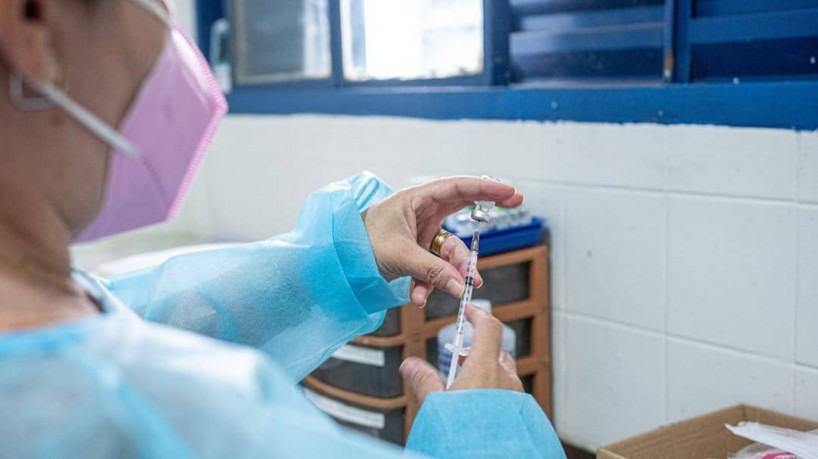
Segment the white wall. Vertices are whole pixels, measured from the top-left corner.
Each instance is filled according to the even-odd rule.
[[[818,133],[709,127],[454,121],[440,122],[387,118],[317,117],[230,117],[221,128],[189,205],[186,221],[190,229],[218,238],[258,239],[289,229],[305,196],[315,188],[363,169],[372,170],[399,188],[415,175],[490,174],[514,180],[535,212],[548,218],[553,234],[553,282],[556,424],[562,437],[580,446],[594,448],[674,420],[742,401],[818,420]]]

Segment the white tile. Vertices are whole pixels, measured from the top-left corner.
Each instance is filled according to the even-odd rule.
[[[397,167],[420,170],[432,175],[481,174],[539,180],[562,180],[573,182],[645,188],[659,188],[663,186],[666,160],[663,151],[665,127],[646,125],[621,125],[570,123],[551,123],[504,121],[440,121],[379,117],[340,117],[307,115],[282,117],[270,116],[230,116],[222,129],[236,142],[234,147],[262,152],[269,158],[297,158],[318,161],[345,161],[364,168]]]
[[[792,364],[745,355],[711,346],[670,339],[668,343],[668,421],[675,421],[740,403],[745,403],[787,413],[792,413],[793,384],[794,370]]]
[[[797,416],[816,421],[818,421],[818,369],[802,367],[797,367],[796,372],[796,380],[795,415]]]
[[[799,191],[798,196],[801,201],[814,202],[818,202],[818,131],[814,132],[801,132],[799,142],[800,146],[799,159],[799,175],[798,179],[799,185]]]
[[[434,173],[481,175],[485,174],[501,177],[540,180],[556,180],[563,176],[559,161],[554,160],[562,153],[558,141],[549,126],[539,123],[484,121],[427,121],[418,125],[407,124],[406,120],[391,119],[383,122],[394,137],[385,145],[382,139],[372,139],[378,142],[369,145],[372,150],[381,151],[394,144],[398,151],[396,155],[408,164],[418,164]]]
[[[799,212],[798,283],[797,329],[797,361],[818,367],[818,209],[809,209],[803,208]]]
[[[796,217],[794,209],[786,206],[672,197],[669,202],[669,286],[668,331],[673,334],[791,360],[794,354],[792,333],[795,329],[795,243]]]
[[[565,364],[566,370],[563,385],[563,395],[559,404],[558,419],[559,433],[569,443],[592,450],[600,446],[638,434],[661,425],[664,419],[665,384],[664,379],[664,340],[661,336],[649,334],[628,328],[575,317],[567,317],[565,331]]]
[[[797,166],[798,133],[782,130],[725,128],[709,126],[677,126],[669,128],[668,141],[665,147],[668,152],[668,188],[673,190],[786,199],[792,199],[796,192],[795,174]]]
[[[265,239],[291,229],[307,196],[312,192],[328,184],[359,172],[357,168],[334,164],[323,164],[319,167],[309,160],[280,160],[273,156],[269,158],[254,149],[233,149],[221,147],[213,150],[213,156],[208,160],[210,189],[208,191],[212,224],[211,231],[216,238],[251,240]]]
[[[665,302],[665,261],[666,245],[665,222],[665,197],[656,194],[612,192],[580,189],[570,187],[566,189],[565,210],[566,306],[569,310],[664,332]]]
[[[356,164],[364,168],[376,168],[382,166],[412,169],[430,175],[479,175],[486,174],[503,177],[509,176],[536,179],[545,179],[559,176],[559,169],[551,159],[558,152],[556,140],[545,125],[538,123],[529,123],[494,121],[443,121],[374,117],[346,117],[300,116],[269,119],[270,127],[263,129],[270,143],[281,137],[287,150],[302,157],[323,161],[342,161]]]
[[[568,123],[560,123],[551,126],[549,135],[557,140],[558,148],[550,158],[545,167],[559,169],[563,180],[574,183],[609,185],[637,188],[660,189],[664,187],[667,161],[664,148],[667,142],[667,128],[660,126],[643,124],[635,125]]]
[[[565,237],[563,213],[563,200],[564,190],[562,185],[550,183],[523,180],[514,182],[519,191],[525,195],[525,204],[534,215],[545,218],[549,233],[550,255],[550,271],[551,305],[552,309],[565,309],[564,289],[565,267],[564,257]]]
[[[432,174],[487,174],[504,177],[562,181],[649,188],[661,187],[664,179],[665,157],[658,145],[663,144],[663,129],[655,126],[525,122],[491,121],[445,121],[411,120],[396,118],[368,118],[363,121],[331,120],[346,136],[352,129],[362,140],[359,150],[350,151],[354,157],[364,157],[369,161],[387,161],[391,164],[406,167],[420,167]],[[313,136],[335,137],[335,131],[325,134],[322,127],[327,120],[322,118],[316,121]],[[634,137],[643,138],[643,142],[633,142]]]

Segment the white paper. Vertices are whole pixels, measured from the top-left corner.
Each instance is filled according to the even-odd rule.
[[[772,426],[762,424],[754,422],[742,422],[737,426],[724,425],[726,428],[736,435],[766,445],[785,451],[790,452],[803,459],[818,459],[818,436],[812,433],[804,432]]]

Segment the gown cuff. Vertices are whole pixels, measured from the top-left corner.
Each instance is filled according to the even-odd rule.
[[[333,244],[342,269],[352,291],[361,306],[368,315],[381,314],[380,321],[386,309],[404,304],[409,301],[409,278],[407,277],[388,282],[380,275],[370,241],[360,214],[371,206],[391,196],[395,192],[387,185],[370,172],[363,172],[343,182],[336,184],[331,191],[336,209],[332,216],[333,236]]]
[[[494,457],[519,458],[565,459],[565,453],[551,424],[533,397],[529,394],[497,389],[472,390],[429,393],[415,420],[407,444],[407,449],[438,458],[490,458]]]

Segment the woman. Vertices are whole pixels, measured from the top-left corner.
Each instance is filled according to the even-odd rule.
[[[338,427],[306,401],[295,384],[348,340],[378,328],[386,309],[406,302],[410,276],[416,280],[410,300],[421,307],[434,287],[457,297],[463,292],[467,249],[457,238],[438,237],[441,218],[474,200],[493,200],[513,208],[523,200],[510,186],[472,178],[447,179],[396,193],[367,173],[318,191],[309,198],[293,232],[257,244],[175,258],[157,268],[110,280],[97,279],[72,269],[68,249],[72,241],[86,241],[165,220],[173,214],[226,106],[204,61],[172,21],[168,8],[157,0],[0,0],[0,87],[8,87],[9,97],[0,99],[0,377],[0,456],[9,457],[395,457],[417,453],[437,457],[564,457],[551,425],[529,395],[522,394],[512,359],[500,351],[501,329],[494,317],[474,308],[467,313],[475,328],[474,346],[451,390],[444,392],[440,376],[426,361],[406,360],[400,372],[422,405],[406,452]],[[435,256],[428,252],[432,239],[441,240]]]

